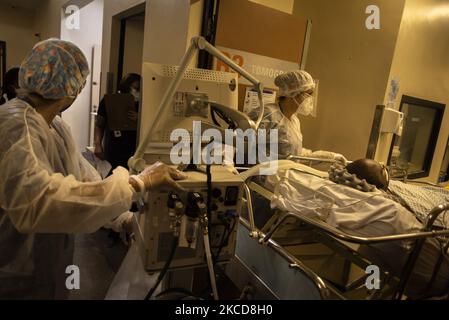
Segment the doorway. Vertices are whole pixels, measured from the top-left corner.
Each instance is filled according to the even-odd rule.
[[[117,73],[118,75],[118,79],[122,79],[125,74],[134,73],[140,74],[142,66],[145,23],[145,12],[143,12],[132,16],[122,19],[121,26],[121,32],[120,47],[118,69]]]
[[[117,91],[121,80],[127,73],[135,73],[140,74],[142,66],[145,24],[145,2],[139,5],[120,13],[113,17],[111,35],[110,62],[107,82],[106,93],[113,93]]]

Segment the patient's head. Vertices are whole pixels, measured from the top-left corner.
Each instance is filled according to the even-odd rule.
[[[346,168],[349,173],[354,174],[360,179],[365,179],[369,183],[376,186],[378,189],[382,189],[387,190],[389,183],[389,175],[386,167],[375,161],[370,159],[359,159],[347,165]]]

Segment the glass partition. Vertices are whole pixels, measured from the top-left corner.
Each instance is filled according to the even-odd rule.
[[[391,149],[388,164],[400,172],[407,172],[408,178],[413,179],[427,177],[429,174],[442,121],[445,105],[434,102],[411,97],[407,96],[403,96],[400,107],[400,111],[404,113],[404,123],[402,137],[395,135]]]

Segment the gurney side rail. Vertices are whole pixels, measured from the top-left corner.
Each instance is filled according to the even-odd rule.
[[[401,279],[395,298],[400,299],[404,293],[407,283],[407,282],[411,275],[414,267],[419,256],[426,239],[427,238],[421,238],[417,239],[414,247],[408,258],[407,262],[404,267],[403,274],[404,275]],[[444,205],[439,205],[432,210],[428,215],[426,221],[425,226],[423,229],[423,233],[438,233],[449,232],[449,230],[431,231],[436,220],[441,214],[449,209],[449,203]],[[434,269],[431,280],[429,284],[428,288],[430,288],[441,265],[437,262]],[[448,234],[440,234],[443,236]]]
[[[348,234],[330,226],[324,222],[304,216],[293,213],[286,213],[270,230],[266,235],[259,240],[263,244],[268,243],[275,232],[284,222],[287,218],[292,218],[300,221],[340,240],[352,243],[367,245],[372,244],[396,241],[415,240],[415,244],[408,258],[403,271],[394,299],[401,299],[404,293],[406,286],[426,239],[445,236],[449,236],[449,230],[432,230],[434,223],[440,214],[449,209],[449,204],[437,206],[429,213],[425,227],[421,231],[412,233],[374,237],[361,237]],[[434,274],[439,267],[437,263],[435,267]]]
[[[272,236],[279,227],[288,218],[294,218],[323,231],[333,236],[338,239],[352,243],[361,244],[371,244],[388,242],[393,241],[413,240],[420,239],[425,239],[430,237],[434,238],[442,236],[449,236],[449,230],[432,230],[425,228],[421,231],[413,233],[373,237],[366,237],[356,236],[348,234],[330,226],[324,222],[304,216],[293,213],[286,213],[270,230],[260,242],[266,243]],[[439,211],[438,215],[449,208],[449,204],[445,210]],[[435,210],[439,210],[439,205]],[[432,220],[432,225],[434,221]]]
[[[273,240],[268,240],[267,245],[289,262],[291,268],[296,268],[302,272],[312,280],[317,288],[319,292],[322,299],[330,299],[331,293],[337,296],[341,299],[347,299],[338,292],[338,291],[331,288],[323,281],[324,280],[311,270],[295,257],[288,252],[281,246]],[[252,230],[249,223],[246,219],[240,218],[240,223],[245,227],[250,230]],[[266,235],[262,232],[258,231],[260,238],[259,242]]]

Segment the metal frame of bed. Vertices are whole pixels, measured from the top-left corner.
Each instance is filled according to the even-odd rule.
[[[252,193],[255,192],[267,199],[270,200],[272,193],[255,182],[245,183],[245,199],[248,211],[248,220],[240,217],[240,225],[244,227],[243,231],[248,237],[256,241],[261,245],[271,250],[275,254],[285,259],[289,266],[298,270],[313,283],[318,293],[312,299],[329,299],[333,298],[342,299],[347,299],[346,293],[364,285],[368,274],[363,275],[342,288],[334,285],[319,275],[273,239],[274,233],[290,219],[294,219],[314,232],[321,243],[326,245],[336,251],[351,262],[364,269],[371,264],[367,259],[345,244],[366,245],[409,240],[414,241],[413,245],[405,264],[401,276],[393,275],[388,271],[382,271],[381,282],[388,285],[385,289],[375,290],[365,299],[402,299],[409,280],[426,239],[433,238],[444,239],[445,243],[439,258],[436,263],[427,290],[431,288],[443,261],[444,255],[449,248],[449,229],[437,230],[434,226],[436,219],[444,212],[449,209],[449,204],[436,206],[429,214],[423,229],[418,232],[377,237],[366,237],[354,236],[332,227],[324,222],[294,213],[284,212],[279,220],[272,225],[268,232],[264,233],[255,226]],[[311,162],[334,162],[331,160],[314,159],[303,157],[291,157],[292,160],[305,160]],[[250,252],[243,253],[237,249],[236,256],[244,264],[244,260],[254,254]],[[246,268],[250,273],[254,273],[258,280],[264,282],[263,275],[258,275],[253,271],[259,267],[254,266]],[[428,298],[427,294],[423,293],[423,298]],[[270,287],[270,283],[266,283],[265,287]],[[244,241],[251,241],[248,239],[240,238]]]

